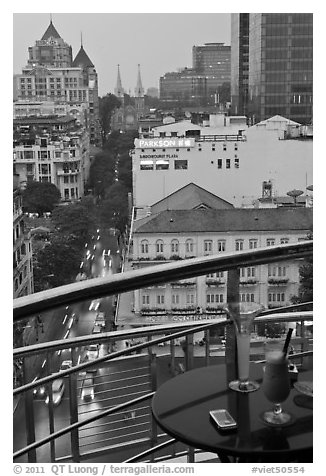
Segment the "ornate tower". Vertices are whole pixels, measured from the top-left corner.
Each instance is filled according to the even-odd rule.
[[[143,115],[145,107],[144,89],[142,85],[141,75],[140,68],[140,64],[138,64],[138,68],[137,83],[135,90],[135,106],[137,115],[137,119]]]
[[[41,39],[36,41],[34,46],[28,48],[29,54],[28,65],[35,66],[39,65],[47,67],[64,68],[71,67],[72,61],[72,49],[60,36],[53,24],[51,18],[49,26],[43,35]]]
[[[114,94],[119,98],[122,103],[122,106],[124,103],[124,90],[122,86],[121,78],[120,73],[120,67],[118,63],[117,80],[116,86],[114,90]]]

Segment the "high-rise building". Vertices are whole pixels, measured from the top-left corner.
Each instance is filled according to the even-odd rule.
[[[224,83],[230,83],[231,47],[222,43],[205,43],[204,45],[198,46],[193,46],[192,52],[193,62],[193,69],[196,70],[199,74],[203,74],[207,78],[208,94],[214,94],[217,92],[217,88]]]
[[[230,85],[231,47],[223,44],[225,43],[207,43],[199,46],[193,46],[192,53],[193,63],[192,68],[185,68],[180,71],[167,73],[160,78],[160,99],[164,104],[174,106],[205,106],[220,103],[219,90],[223,85]]]
[[[22,69],[22,73],[14,76],[14,96],[15,100],[32,101],[50,101],[58,103],[80,104],[86,102],[88,111],[88,124],[90,143],[95,145],[100,143],[99,103],[98,94],[98,82],[96,69],[84,49],[82,43],[79,51],[73,61],[71,47],[60,36],[51,21],[41,40],[37,40],[34,46],[29,48],[29,55],[28,64]]]
[[[247,111],[248,91],[249,59],[249,13],[231,14],[231,113],[237,115],[246,115]]]
[[[246,111],[254,124],[275,115],[280,115],[305,125],[312,121],[313,93],[313,15],[309,13],[252,13],[248,14],[233,14],[232,23],[233,28],[231,45],[234,49],[232,55],[232,98],[236,108],[238,95],[238,103],[246,104],[246,92],[245,83],[240,81],[241,74],[245,80],[247,66],[245,53],[247,46],[247,36],[249,31],[248,107]]]

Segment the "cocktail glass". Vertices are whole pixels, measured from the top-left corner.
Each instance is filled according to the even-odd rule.
[[[261,304],[253,302],[240,302],[242,303],[230,304],[227,306],[226,310],[235,326],[237,349],[238,379],[230,382],[229,387],[233,390],[246,393],[254,391],[258,389],[259,385],[257,382],[249,380],[250,350],[250,337],[252,329],[253,320],[264,308]]]
[[[290,378],[288,370],[288,360],[283,351],[284,342],[280,341],[272,341],[265,344],[265,350],[266,364],[264,370],[264,374],[262,388],[267,399],[274,404],[273,410],[267,411],[263,414],[263,420],[270,425],[277,426],[289,424],[292,418],[291,415],[283,411],[281,403],[286,400],[290,392]]]

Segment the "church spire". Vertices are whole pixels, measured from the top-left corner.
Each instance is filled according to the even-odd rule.
[[[120,65],[118,64],[117,80],[116,87],[114,90],[115,95],[118,97],[123,97],[124,93],[124,89],[123,89],[121,80],[120,71]]]
[[[144,89],[142,85],[141,75],[140,70],[140,64],[138,64],[138,68],[137,83],[135,90],[135,97],[143,97],[144,95]]]

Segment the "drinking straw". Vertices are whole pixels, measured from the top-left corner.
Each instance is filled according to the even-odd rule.
[[[282,352],[283,352],[285,358],[286,354],[287,356],[287,352],[289,345],[290,341],[293,330],[293,328],[289,328],[284,345]]]

